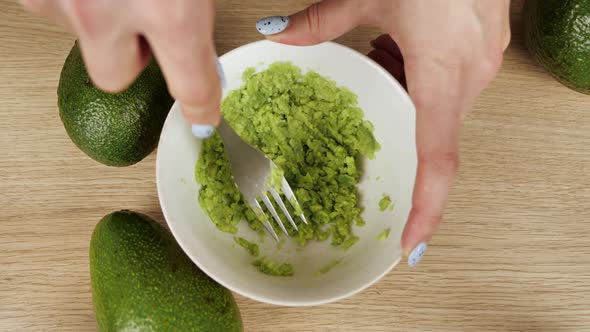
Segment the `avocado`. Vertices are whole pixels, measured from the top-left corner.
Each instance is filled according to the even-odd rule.
[[[155,221],[145,215],[127,210],[122,210],[105,216],[95,227],[90,244],[90,271],[94,305],[99,331],[242,331],[243,327],[239,310],[231,292],[215,282],[197,268],[183,252],[168,231]]]
[[[526,0],[523,10],[524,38],[527,48],[546,70],[550,72],[558,81],[572,89],[590,95],[590,0]]]
[[[157,145],[162,127],[174,99],[169,94],[165,80],[155,60],[151,61],[133,83],[124,91],[117,93],[104,92],[95,86],[90,79],[77,42],[76,41],[65,61],[61,73],[57,91],[59,112],[61,119],[70,138],[82,151],[95,160],[108,166],[128,166],[139,162],[153,151]]]

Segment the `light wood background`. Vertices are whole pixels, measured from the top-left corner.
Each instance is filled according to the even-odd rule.
[[[500,74],[480,98],[464,126],[462,146],[462,168],[451,196],[444,222],[420,267],[411,270],[402,264],[373,287],[352,298],[329,305],[307,308],[273,307],[237,296],[247,331],[555,331],[590,331],[590,97],[566,89],[533,63],[523,48],[520,30],[520,1],[513,1],[513,39]],[[88,247],[93,226],[104,215],[121,207],[142,211],[163,222],[156,193],[154,164],[155,154],[130,168],[108,168],[89,159],[71,143],[57,115],[56,94],[59,72],[74,38],[45,20],[26,13],[12,1],[0,0],[0,331],[92,331],[96,329],[89,282]],[[272,1],[272,8],[263,1],[227,0],[218,2],[217,40],[219,53],[260,38],[252,27],[258,17],[301,9],[311,1]],[[368,41],[379,33],[374,29],[358,29],[338,41],[364,52],[368,51]]]

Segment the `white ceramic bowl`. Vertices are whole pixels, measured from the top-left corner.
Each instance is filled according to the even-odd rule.
[[[192,136],[189,125],[183,118],[177,103],[172,107],[162,131],[157,154],[157,187],[163,213],[174,236],[182,248],[195,264],[215,280],[234,292],[255,300],[278,305],[297,306],[322,304],[349,297],[376,282],[401,260],[401,234],[411,207],[411,199],[416,170],[415,127],[415,108],[403,88],[382,68],[364,55],[338,44],[330,43],[307,47],[288,46],[266,41],[259,41],[238,48],[220,57],[227,77],[227,88],[224,94],[241,86],[241,74],[249,67],[260,69],[275,61],[289,61],[306,71],[313,70],[356,93],[366,118],[374,124],[376,138],[382,147],[375,159],[366,161],[364,177],[359,186],[367,225],[353,228],[360,241],[346,251],[330,246],[329,240],[322,243],[311,243],[303,250],[297,250],[293,242],[287,241],[280,251],[269,236],[260,244],[261,252],[271,260],[293,263],[296,275],[289,277],[273,277],[262,274],[251,265],[253,258],[242,248],[234,244],[233,235],[219,231],[200,207],[198,201],[199,185],[195,182],[194,171],[200,150],[200,141]],[[394,211],[379,212],[378,203],[384,193],[389,194],[396,205]],[[241,225],[239,236],[258,242],[260,238],[245,225]],[[317,275],[318,269],[335,259],[343,260],[326,274]],[[378,234],[386,228],[392,229],[387,240],[377,240]]]

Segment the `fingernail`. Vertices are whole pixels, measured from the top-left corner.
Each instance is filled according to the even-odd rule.
[[[264,35],[272,35],[277,34],[283,31],[288,27],[289,21],[289,17],[285,16],[271,16],[273,17],[268,17],[260,19],[256,24],[256,27],[259,32]]]
[[[192,125],[192,133],[195,137],[203,139],[206,138],[210,137],[213,133],[214,131],[214,127],[210,125]]]
[[[408,264],[411,268],[415,266],[421,261],[424,254],[428,246],[426,242],[422,242],[415,247],[409,255],[408,258]]]

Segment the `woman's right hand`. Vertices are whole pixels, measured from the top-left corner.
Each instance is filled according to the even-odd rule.
[[[215,62],[217,57],[213,42],[214,4],[213,0],[170,0],[166,1],[146,0],[119,1],[115,0],[19,0],[25,7],[34,12],[51,18],[78,36],[81,49],[89,74],[94,84],[105,91],[116,92],[124,89],[135,80],[147,64],[152,56],[156,57],[166,79],[170,92],[181,104],[186,119],[193,125],[215,125],[219,122],[221,90]]]

